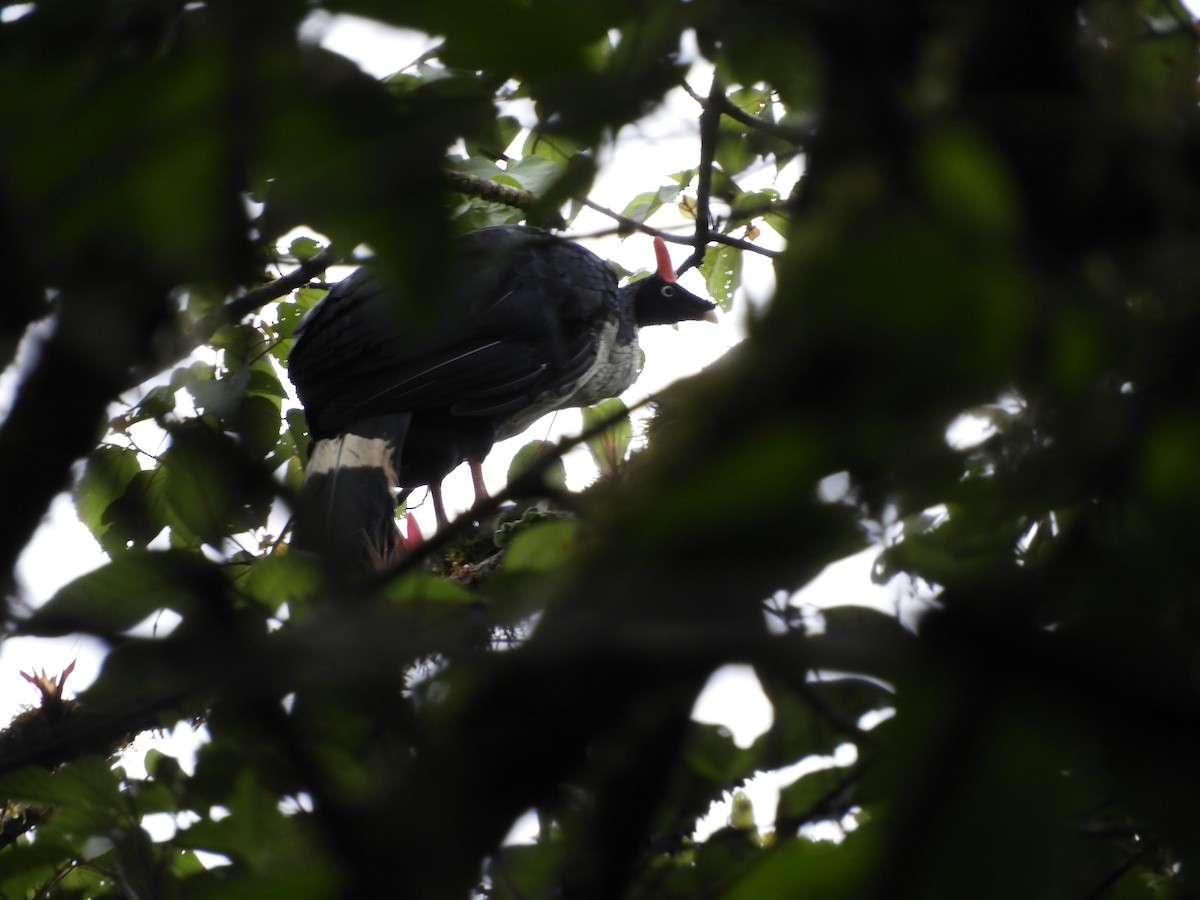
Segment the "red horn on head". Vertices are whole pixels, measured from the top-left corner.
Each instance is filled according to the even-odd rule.
[[[661,236],[656,236],[653,241],[657,262],[657,272],[660,278],[665,282],[670,283],[674,283],[676,279],[674,268],[665,242]]]

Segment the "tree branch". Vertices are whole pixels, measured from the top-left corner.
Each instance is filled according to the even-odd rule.
[[[585,198],[581,202],[587,207],[615,220],[621,228],[662,238],[665,242],[694,247],[695,240],[694,236],[681,236],[670,233],[625,216],[607,207]],[[756,253],[772,259],[778,258],[782,255],[780,251],[760,246],[748,241],[718,232],[710,232],[708,236],[709,242],[722,244],[748,252]],[[681,267],[679,273],[687,269]]]
[[[697,92],[686,81],[681,84],[686,93],[705,109],[715,103],[719,114],[724,115],[746,126],[800,147],[808,139],[812,137],[812,132],[808,129],[783,125],[759,118],[741,109],[729,101],[723,92],[716,99],[710,94],[707,98]]]
[[[723,88],[715,73],[710,88],[710,102],[703,107],[700,119],[700,159],[698,167],[696,212],[695,219],[696,225],[692,243],[693,251],[680,267],[680,272],[701,264],[706,254],[712,228],[711,207],[712,178],[716,146],[719,135],[720,104],[715,98],[724,98]]]
[[[487,178],[454,171],[445,172],[449,188],[453,191],[519,209],[527,210],[538,204],[538,198],[530,191],[503,184]]]

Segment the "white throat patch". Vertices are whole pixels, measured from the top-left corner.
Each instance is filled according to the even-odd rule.
[[[393,465],[393,451],[391,442],[383,438],[368,438],[353,434],[347,434],[336,438],[319,440],[314,446],[304,478],[327,474],[338,469],[367,468],[382,468],[390,486],[399,483]]]

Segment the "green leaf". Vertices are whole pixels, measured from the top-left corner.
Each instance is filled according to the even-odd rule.
[[[571,159],[582,151],[584,147],[574,141],[569,137],[558,133],[553,134],[535,129],[529,133],[522,150],[522,155],[526,157],[535,155],[565,168]]]
[[[734,201],[731,208],[731,222],[747,221],[768,215],[781,200],[779,192],[770,188],[748,192],[739,195]]]
[[[328,294],[328,288],[310,286],[306,286],[296,290],[293,295],[295,299],[294,305],[296,308],[294,321],[298,323],[303,316]]]
[[[238,895],[246,897],[285,897],[308,900],[341,895],[339,879],[323,848],[315,839],[317,833],[308,827],[304,818],[283,813],[279,808],[279,798],[266,791],[247,770],[239,776],[233,792],[224,802],[229,814],[218,820],[206,818],[178,834],[174,843],[185,848],[224,854],[245,867],[237,881]],[[231,891],[216,883],[210,897],[231,896]]]
[[[160,456],[160,464],[167,476],[165,495],[173,513],[186,530],[203,542],[218,545],[224,538],[265,524],[274,487],[269,478],[230,437],[205,420],[192,420],[172,430],[172,445]]]
[[[953,221],[968,227],[1003,234],[1012,233],[1019,220],[1018,196],[1012,177],[1004,162],[983,136],[970,130],[961,127],[938,129],[928,135],[921,150],[920,165],[925,188],[938,208]]]
[[[105,513],[113,503],[124,495],[131,481],[142,472],[138,453],[130,448],[104,446],[93,452],[88,458],[83,473],[73,489],[73,497],[80,520],[92,533],[103,548],[111,554],[125,547],[124,534],[110,534],[113,524],[112,520],[105,521]]]
[[[664,205],[673,202],[683,188],[682,184],[677,183],[660,187],[657,191],[640,193],[630,201],[622,212],[623,216],[639,222],[643,222]]]
[[[727,873],[738,872],[738,877],[721,896],[725,900],[760,900],[764,897],[780,896],[780,886],[793,886],[787,896],[798,898],[845,898],[863,896],[856,888],[866,883],[873,868],[863,853],[867,848],[861,835],[850,835],[844,843],[816,842],[795,838],[784,839],[757,855],[753,865],[740,867],[725,867]]]
[[[528,473],[546,457],[551,455],[556,458],[541,470],[540,483],[553,490],[566,490],[566,472],[564,463],[558,453],[557,445],[552,442],[539,440],[530,442],[521,447],[513,457],[507,473],[508,484],[514,484]]]
[[[288,429],[298,450],[302,464],[307,465],[309,451],[311,442],[305,413],[301,408],[293,407],[284,414]]]
[[[241,593],[273,611],[277,611],[284,605],[309,600],[321,585],[321,574],[319,564],[301,554],[271,554],[254,560],[243,575],[236,579],[235,585]]]
[[[496,900],[520,900],[531,897],[549,897],[556,893],[563,863],[563,855],[560,847],[550,843],[503,846],[492,858],[489,865],[489,873],[496,889],[488,894]]]
[[[580,530],[578,522],[560,519],[536,523],[516,535],[509,545],[503,561],[503,569],[508,572],[528,571],[535,572],[548,572],[561,568],[579,544]]]
[[[527,156],[511,164],[504,170],[504,174],[515,181],[518,186],[536,195],[541,195],[562,176],[564,168],[559,164],[537,156]]]
[[[130,482],[121,497],[109,505],[101,519],[108,528],[103,543],[110,556],[128,547],[146,547],[169,523],[169,515],[162,488],[165,480],[161,469],[141,470]]]
[[[243,398],[235,420],[246,454],[253,459],[263,458],[275,448],[280,434],[281,421],[278,400],[261,395],[251,395]]]
[[[215,379],[196,381],[187,384],[186,388],[193,399],[198,409],[214,415],[225,421],[232,417],[241,401],[250,377],[250,369],[241,368]]]
[[[709,295],[723,311],[728,311],[731,307],[734,294],[741,282],[742,252],[736,248],[723,244],[709,249],[698,268],[705,279],[706,287]]]
[[[51,772],[41,767],[31,766],[0,778],[0,795],[8,802],[20,801],[54,806],[53,830],[59,834],[71,835],[78,839],[91,835],[108,835],[125,817],[125,803],[120,791],[120,778],[108,761],[100,757],[90,756]]]
[[[195,608],[197,589],[220,572],[203,557],[181,551],[154,551],[134,550],[122,553],[111,562],[68,583],[21,626],[22,633],[51,636],[80,632],[98,634],[116,634],[125,631],[162,609],[171,609],[185,616]]]
[[[125,418],[126,424],[132,424],[150,419],[158,420],[175,410],[176,403],[175,398],[176,389],[173,378],[171,385],[158,385],[151,389],[147,393],[138,404]]]
[[[305,261],[312,258],[322,251],[322,247],[314,238],[304,236],[294,238],[289,245],[289,254],[299,261]]]
[[[603,478],[611,476],[619,470],[625,459],[632,440],[632,424],[626,405],[618,398],[611,398],[581,410],[585,432],[590,431],[605,422],[612,421],[610,426],[587,440],[586,444]]]
[[[425,605],[458,607],[465,603],[474,603],[478,598],[465,587],[447,579],[423,573],[413,573],[390,583],[382,594],[389,600],[400,606]]]
[[[290,348],[290,343],[298,326],[306,313],[314,303],[284,300],[275,306],[277,321],[272,327],[272,331],[276,338],[276,342],[272,348],[271,355],[281,362],[285,362],[287,353]],[[326,291],[309,288],[301,288],[296,294],[306,292],[323,296]]]
[[[667,801],[663,805],[663,812],[659,827],[666,833],[690,830],[698,819],[724,794],[743,784],[759,767],[757,748],[740,748],[727,728],[711,724],[691,722],[681,757],[682,764],[673,777]]]

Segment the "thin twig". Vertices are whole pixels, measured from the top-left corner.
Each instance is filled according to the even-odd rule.
[[[580,201],[589,208],[613,219],[624,229],[635,231],[656,237],[660,237],[666,242],[689,246],[694,246],[695,236],[680,236],[661,230],[625,216],[586,198]],[[733,247],[744,251],[756,253],[774,259],[783,255],[780,251],[762,247],[745,240],[717,232],[710,232],[707,239],[712,243],[717,243]],[[679,271],[685,271],[682,266]]]
[[[211,314],[200,319],[189,331],[189,339],[210,328],[209,334],[226,323],[235,322],[269,302],[307,284],[313,276],[344,261],[342,256],[328,249],[302,262],[291,272],[273,281],[250,290],[220,307]]]
[[[731,103],[723,93],[717,101],[719,113],[728,117],[746,126],[795,145],[801,145],[813,136],[810,130],[783,125],[754,116]],[[689,96],[705,109],[714,102],[712,97],[706,98],[684,81],[681,86]]]
[[[309,282],[313,276],[345,260],[339,254],[326,250],[300,263],[295,270],[270,282],[252,289],[209,312],[196,321],[180,338],[169,357],[155,359],[152,369],[141,365],[131,369],[120,392],[131,390],[176,362],[185,359],[200,347],[206,344],[221,327],[238,321],[273,300],[285,295]]]

